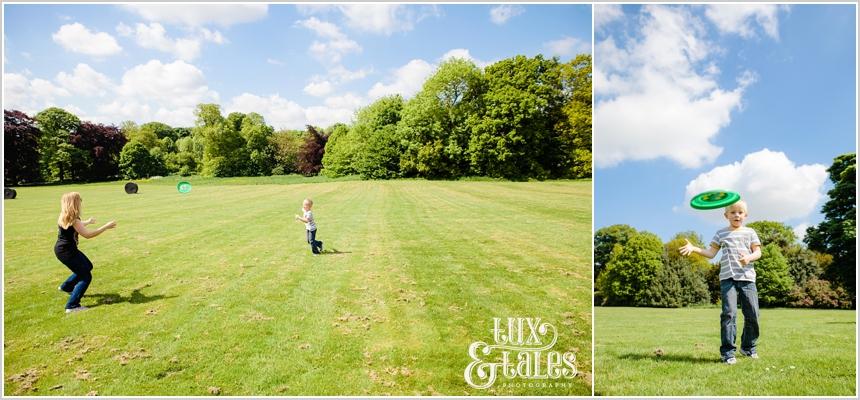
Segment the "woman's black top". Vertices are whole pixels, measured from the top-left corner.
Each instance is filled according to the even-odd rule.
[[[78,233],[75,229],[73,224],[66,228],[65,229],[58,225],[58,238],[54,250],[57,257],[70,256],[77,252],[78,237]]]

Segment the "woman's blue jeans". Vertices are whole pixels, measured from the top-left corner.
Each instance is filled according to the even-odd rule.
[[[93,265],[89,259],[79,250],[69,258],[62,258],[59,260],[73,272],[60,287],[63,291],[71,294],[65,308],[68,309],[75,308],[80,306],[80,301],[86,291],[92,280],[91,272]]]

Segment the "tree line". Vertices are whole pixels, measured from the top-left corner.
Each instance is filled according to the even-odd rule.
[[[442,62],[415,96],[407,101],[398,95],[383,97],[357,111],[353,121],[324,128],[309,126],[304,130],[274,130],[258,112],[223,114],[218,104],[199,104],[195,110],[195,124],[191,127],[172,127],[156,120],[139,125],[129,120],[117,126],[88,122],[61,108],[51,107],[31,116],[17,110],[4,110],[5,160],[5,185],[143,178],[160,175],[253,176],[299,173],[306,175],[323,174],[329,176],[358,175],[365,179],[420,177],[432,179],[454,179],[465,176],[484,176],[518,180],[525,179],[586,178],[591,177],[591,56],[582,54],[566,63],[539,55],[534,57],[517,56],[497,62],[482,69],[466,59],[453,59]]]
[[[762,256],[755,264],[759,301],[764,306],[776,307],[781,306],[815,308],[856,308],[856,153],[838,156],[828,170],[834,188],[828,192],[829,199],[822,208],[825,218],[819,225],[808,228],[802,245],[792,229],[784,223],[772,221],[758,221],[746,225],[756,230],[762,243]],[[700,304],[718,303],[720,299],[719,262],[713,263],[699,255],[681,256],[677,250],[688,240],[702,249],[709,245],[693,232],[680,232],[664,244],[656,234],[645,231],[639,231],[628,225],[619,224],[601,228],[594,233],[595,305],[624,306],[677,307]]]

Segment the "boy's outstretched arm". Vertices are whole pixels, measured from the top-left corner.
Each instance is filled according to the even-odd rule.
[[[687,256],[693,253],[701,255],[707,258],[712,258],[716,255],[720,248],[711,244],[707,250],[699,248],[691,244],[689,240],[685,239],[686,243],[685,245],[679,248],[679,251],[682,255]]]
[[[759,259],[762,255],[761,250],[761,245],[752,245],[751,248],[753,251],[752,253],[741,257],[739,261],[743,267],[754,261]]]
[[[300,221],[304,223],[308,223],[308,220],[298,215],[295,215],[295,220]]]

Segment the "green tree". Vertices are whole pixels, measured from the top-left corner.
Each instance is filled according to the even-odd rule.
[[[273,169],[273,174],[281,174],[294,173],[298,171],[297,166],[299,151],[305,140],[304,138],[305,132],[298,130],[282,130],[274,133],[270,140],[274,148],[275,167]],[[348,131],[347,125],[339,124],[335,129],[333,135],[338,132],[341,126]]]
[[[119,167],[121,172],[126,179],[137,179],[149,177],[158,174],[161,167],[157,158],[153,156],[143,143],[135,141],[131,141],[124,146],[120,154]]]
[[[156,121],[152,121],[144,124],[140,126],[140,130],[150,132],[155,135],[158,140],[169,138],[174,141],[178,139],[179,137],[176,130],[170,126],[164,123]]]
[[[785,250],[784,255],[786,258],[789,268],[789,272],[793,280],[797,286],[803,286],[808,280],[820,277],[825,267],[833,261],[831,256],[813,251],[798,245],[794,245]]]
[[[611,253],[616,244],[622,246],[626,244],[630,237],[637,233],[636,229],[628,225],[620,224],[616,224],[599,229],[594,235],[593,245],[594,247],[594,276],[598,277],[605,267],[610,258]]]
[[[500,61],[485,68],[485,79],[489,87],[483,97],[483,111],[480,116],[471,119],[472,134],[469,145],[471,168],[476,174],[513,179],[523,179],[531,177],[540,179],[562,176],[571,169],[563,160],[570,157],[564,154],[567,148],[556,128],[565,117],[562,108],[564,104],[564,94],[559,63],[556,59],[546,59],[539,55],[533,58],[518,56]]]
[[[274,129],[266,124],[263,117],[256,113],[249,113],[241,120],[240,129],[241,135],[245,142],[245,150],[249,157],[247,165],[247,175],[257,176],[270,175],[275,165],[275,153],[276,149],[271,141],[271,137],[274,133]]]
[[[139,126],[133,122],[127,121],[120,126],[128,142],[134,141],[142,144],[149,150],[159,145],[159,138],[155,132],[154,126],[149,123]],[[145,130],[143,125],[147,127]]]
[[[822,208],[824,219],[818,226],[808,228],[804,240],[810,249],[832,255],[834,260],[825,273],[828,278],[847,289],[852,299],[852,304],[856,304],[856,270],[857,266],[856,251],[856,153],[851,153],[838,156],[828,170],[830,179],[834,183],[834,187],[828,193],[829,199]]]
[[[57,107],[52,107],[37,113],[34,117],[42,134],[39,141],[40,161],[40,167],[43,177],[56,181],[64,181],[73,177],[73,171],[82,167],[76,160],[84,160],[89,156],[86,152],[73,146],[70,142],[70,136],[76,132],[81,123],[80,119],[75,115]]]
[[[245,148],[245,141],[240,132],[235,129],[236,121],[241,125],[241,120],[245,115],[233,112],[230,122],[221,115],[220,107],[216,104],[200,104],[195,111],[196,119],[194,131],[194,136],[202,138],[204,145],[202,174],[209,176],[223,177],[244,175],[247,169],[248,154]]]
[[[632,305],[645,303],[644,291],[663,267],[663,245],[659,237],[649,232],[640,232],[631,236],[624,247],[616,244],[602,274],[598,277],[596,286],[603,301],[604,305]]]
[[[203,145],[202,141],[190,136],[180,137],[175,144],[177,151],[175,154],[175,168],[182,177],[202,173]]]
[[[402,122],[398,128],[398,133],[404,147],[399,169],[406,175],[411,176],[415,175],[433,178],[451,178],[463,175],[469,171],[470,160],[468,152],[471,133],[470,118],[476,118],[482,108],[483,95],[486,90],[486,82],[482,73],[471,61],[455,58],[443,62],[432,76],[426,80],[420,92],[403,107]],[[388,140],[379,140],[380,144],[385,144]]]
[[[682,307],[697,304],[705,304],[709,302],[709,291],[705,279],[704,271],[700,270],[700,266],[694,265],[694,258],[681,258],[677,257],[671,258],[667,256],[664,260],[664,267],[659,270],[650,284],[645,287],[636,305],[640,306],[661,307]],[[670,242],[667,247],[676,245]],[[667,255],[672,253],[668,251]]]
[[[755,230],[762,244],[774,244],[784,251],[797,244],[797,237],[792,228],[784,223],[772,221],[755,221],[746,225]]]
[[[323,172],[326,176],[334,177],[357,174],[357,166],[355,161],[362,142],[356,138],[359,136],[355,128],[351,128],[344,124],[338,124],[333,129],[326,144],[325,151],[322,162],[324,167]]]
[[[773,243],[762,246],[762,257],[753,264],[756,272],[756,284],[760,303],[767,306],[778,306],[787,304],[789,300],[789,295],[794,287],[794,283],[790,274],[788,264],[779,247]]]
[[[355,123],[350,133],[351,140],[355,142],[354,146],[355,152],[354,158],[355,170],[364,179],[387,179],[399,176],[400,155],[402,151],[397,131],[398,124],[401,120],[404,104],[402,97],[398,94],[381,98],[370,105],[358,111]]]
[[[567,177],[580,178],[592,177],[591,163],[592,133],[592,63],[591,56],[587,54],[580,54],[569,62],[561,65],[561,75],[565,100],[563,111],[566,118],[560,121],[556,129],[562,137],[563,153],[566,157],[561,159],[561,168],[568,169],[563,175]]]

